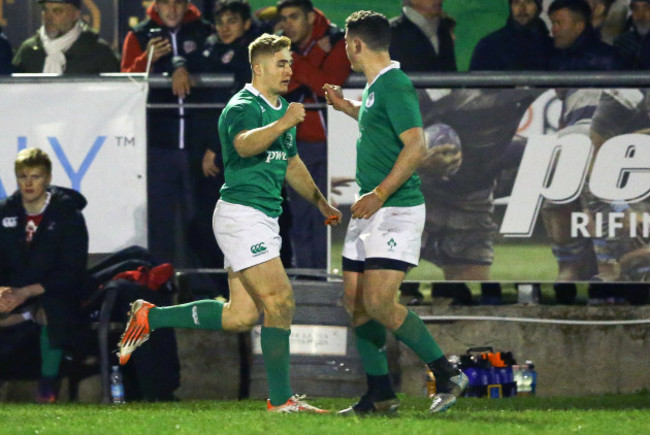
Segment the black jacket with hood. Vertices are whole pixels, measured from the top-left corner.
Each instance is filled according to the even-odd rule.
[[[46,291],[38,298],[47,315],[50,340],[55,347],[69,344],[73,330],[79,319],[78,308],[83,295],[83,287],[88,255],[88,233],[85,221],[81,211],[86,206],[87,202],[83,195],[73,190],[60,187],[50,187],[51,199],[31,243],[27,244],[25,229],[27,219],[19,191],[0,202],[0,285],[18,287],[40,283]]]

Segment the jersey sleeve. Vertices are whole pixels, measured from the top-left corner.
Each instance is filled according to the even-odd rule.
[[[247,131],[252,130],[261,126],[261,111],[256,104],[246,102],[242,102],[229,108],[225,119],[227,127],[228,136],[234,140],[237,135],[243,131]]]
[[[386,113],[390,123],[395,132],[398,136],[409,129],[423,126],[416,90],[406,76],[392,85],[389,92],[390,98],[385,101],[386,107]]]
[[[287,156],[290,158],[296,156],[298,153],[297,149],[296,134],[297,129],[298,128],[294,127],[293,128],[288,131],[288,132],[290,136],[291,144],[287,149]]]

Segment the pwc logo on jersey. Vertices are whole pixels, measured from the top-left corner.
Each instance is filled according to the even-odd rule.
[[[370,108],[374,103],[375,99],[375,95],[374,92],[371,92],[368,96],[365,103],[366,108]]]
[[[255,257],[266,253],[267,249],[264,242],[260,242],[251,246],[250,249],[251,253],[253,253]]]
[[[267,151],[267,157],[265,161],[266,163],[270,163],[273,160],[282,160],[284,161],[288,160],[286,151]]]
[[[650,213],[624,213],[617,210],[630,203],[637,203],[650,197],[650,135],[628,134],[614,137],[606,141],[594,157],[594,148],[588,135],[571,134],[560,138],[549,135],[536,135],[529,137],[500,228],[500,233],[507,237],[531,237],[543,202],[547,200],[557,204],[566,204],[575,200],[585,191],[585,182],[589,174],[588,186],[590,193],[600,201],[611,204],[612,212],[595,212],[593,216],[580,212],[572,212],[570,228],[572,237],[586,237],[597,236],[620,237],[623,231],[629,231],[628,237],[644,236],[650,236]]]

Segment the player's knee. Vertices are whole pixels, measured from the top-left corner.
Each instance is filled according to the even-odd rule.
[[[238,332],[248,332],[259,322],[260,314],[257,310],[252,310],[243,314],[238,316],[237,323],[236,327]]]
[[[378,320],[384,319],[387,315],[394,302],[390,300],[386,300],[377,294],[369,294],[364,296],[364,308],[366,313],[372,318]]]
[[[267,300],[264,308],[266,316],[270,316],[274,318],[287,319],[292,319],[295,311],[295,301],[291,292],[283,292],[275,295]]]

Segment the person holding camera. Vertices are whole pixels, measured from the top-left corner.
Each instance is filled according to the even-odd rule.
[[[153,256],[162,261],[171,262],[178,266],[187,266],[189,253],[186,230],[190,225],[193,215],[194,179],[191,174],[199,174],[199,167],[193,169],[190,162],[200,162],[200,157],[193,151],[190,124],[195,113],[184,109],[184,103],[189,102],[192,85],[189,68],[174,68],[174,59],[180,57],[186,58],[201,52],[207,39],[213,32],[212,24],[202,18],[200,10],[188,0],[156,0],[147,10],[148,17],[129,32],[125,38],[121,72],[145,72],[149,69],[151,74],[169,74],[173,80],[172,88],[150,89],[149,103],[177,103],[179,108],[149,110],[147,115],[148,165],[149,248]],[[183,246],[176,246],[175,240],[185,240]],[[177,222],[176,210],[180,210],[181,222]],[[152,62],[148,67],[149,56]]]

